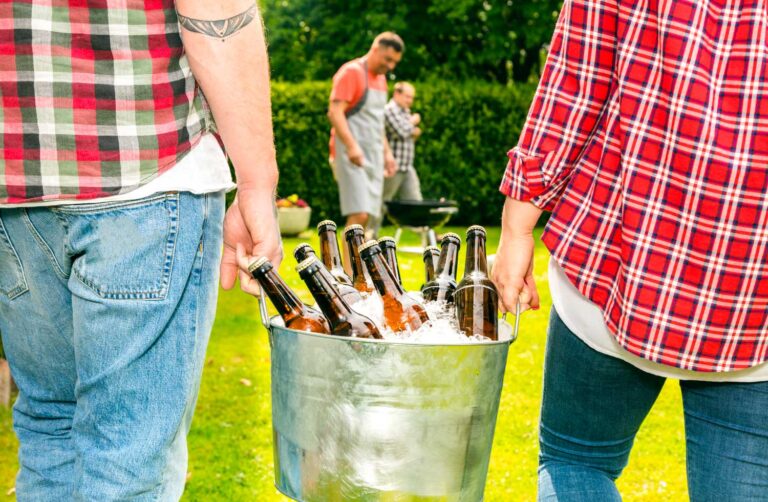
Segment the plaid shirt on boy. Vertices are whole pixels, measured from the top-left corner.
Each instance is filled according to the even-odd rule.
[[[0,5],[0,130],[0,204],[62,199],[92,199],[130,191],[146,183],[175,164],[200,138],[209,125],[208,112],[191,72],[183,49],[173,0],[124,1],[1,0]]]
[[[398,167],[398,171],[404,172],[413,167],[415,151],[415,142],[413,136],[414,125],[409,121],[411,115],[409,111],[401,107],[392,99],[387,104],[385,110],[385,130],[389,144]]]
[[[512,150],[500,191],[514,199],[529,200],[553,213],[542,238],[574,285],[603,310],[606,322],[620,344],[631,353],[659,363],[696,371],[726,371],[752,367],[768,359],[768,13],[763,2],[718,0],[660,0],[654,3],[616,0],[567,0],[559,17],[545,69],[517,147]]]

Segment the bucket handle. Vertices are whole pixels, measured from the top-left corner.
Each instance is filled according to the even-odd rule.
[[[521,305],[518,300],[516,307],[514,327],[512,340],[516,340],[518,336],[519,328],[519,321],[521,313]],[[504,312],[502,315],[502,319],[506,321],[507,313],[509,312]]]
[[[271,349],[273,346],[273,334],[272,330],[270,326],[270,319],[267,308],[266,300],[264,294],[261,293],[257,295],[258,300],[260,317],[262,325],[264,326],[267,332],[269,343]]]
[[[263,294],[259,294],[258,297],[259,309],[261,321],[264,327],[270,332],[269,317],[266,301]]]

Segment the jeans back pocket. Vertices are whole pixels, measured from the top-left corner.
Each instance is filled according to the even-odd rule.
[[[10,300],[26,292],[28,288],[21,261],[7,233],[1,215],[0,218],[0,292],[5,294]]]
[[[164,299],[168,292],[178,232],[178,193],[167,193],[131,201],[64,206],[54,209],[65,220],[69,231],[68,252],[74,257],[72,272],[82,283],[102,298],[122,300],[153,300]]]

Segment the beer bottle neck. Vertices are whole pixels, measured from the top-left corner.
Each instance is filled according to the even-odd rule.
[[[321,250],[321,258],[324,265],[330,270],[343,267],[338,244],[336,231],[329,228],[319,231],[319,235]]]
[[[400,275],[395,248],[390,246],[382,246],[382,253],[386,262],[390,269],[394,277],[398,284],[402,284],[402,281]]]
[[[383,254],[376,253],[366,257],[366,260],[371,278],[377,290],[382,297],[389,296],[398,299],[405,293],[402,287],[393,274],[384,258]]]
[[[343,318],[347,317],[353,312],[349,306],[334,287],[330,279],[330,274],[327,275],[317,271],[306,277],[305,282],[310,292],[313,296],[319,308],[332,325],[337,324]]]
[[[438,265],[437,276],[445,277],[449,277],[455,280],[457,271],[458,254],[459,246],[453,242],[446,242],[442,247]]]
[[[363,235],[357,234],[349,234],[346,236],[350,258],[350,263],[353,273],[353,278],[365,277],[365,267],[359,252],[359,248],[363,243],[364,239]]]
[[[301,314],[305,308],[304,304],[300,299],[281,278],[274,269],[270,269],[257,279],[279,314],[284,319],[289,319]]]
[[[425,282],[430,282],[435,278],[438,259],[438,255],[431,253],[424,255],[424,259],[426,278]]]
[[[467,239],[467,248],[465,262],[465,275],[478,272],[487,275],[487,262],[485,237],[476,233],[475,235],[470,235]]]

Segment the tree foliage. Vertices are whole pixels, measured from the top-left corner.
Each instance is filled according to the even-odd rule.
[[[396,71],[397,78],[422,81],[436,79],[458,80],[479,79],[503,83],[511,81],[526,81],[537,74],[541,63],[540,53],[550,40],[561,0],[426,0],[394,2],[390,0],[262,0],[263,12],[270,45],[273,79],[287,81],[328,80],[342,63],[354,57],[364,54],[377,33],[390,30],[399,33],[407,44],[404,59]]]

